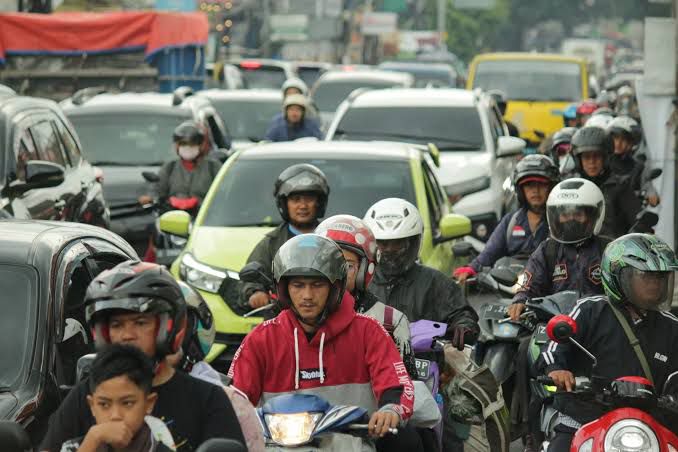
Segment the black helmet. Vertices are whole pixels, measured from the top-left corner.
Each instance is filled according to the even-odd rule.
[[[186,330],[186,304],[181,290],[177,282],[165,268],[156,264],[133,261],[127,261],[100,273],[88,286],[85,297],[85,314],[97,347],[101,347],[110,342],[108,319],[113,312],[122,311],[158,314],[159,320],[156,341],[156,358],[160,359],[179,350]]]
[[[347,265],[341,248],[331,239],[315,234],[302,234],[292,238],[280,247],[273,260],[273,273],[277,286],[278,302],[282,309],[293,308],[289,294],[287,280],[292,277],[318,277],[326,279],[332,286],[324,311],[314,324],[318,325],[323,322],[327,316],[338,309],[345,291],[347,278]]]
[[[190,372],[195,364],[204,360],[211,348],[214,342],[216,334],[216,328],[213,316],[208,305],[200,293],[190,285],[180,280],[178,283],[182,291],[187,307],[187,328],[182,345],[183,357],[179,367],[186,372]]]
[[[604,168],[607,169],[609,155],[613,152],[614,146],[611,138],[605,129],[593,126],[585,126],[577,131],[572,138],[571,144],[572,146],[572,153],[574,157],[576,165],[578,171],[582,174],[581,155],[586,152],[596,151],[601,152],[604,162]]]
[[[571,145],[572,138],[577,131],[577,127],[564,127],[553,134],[552,138],[552,142],[550,150],[551,157],[556,164],[559,163],[559,160],[563,155],[560,154],[558,148],[562,145]]]
[[[560,180],[560,176],[558,168],[550,157],[540,154],[532,154],[526,156],[516,164],[513,174],[513,183],[516,190],[519,202],[522,207],[528,207],[523,191],[520,187],[521,184],[535,180],[547,183],[552,187],[556,185]]]
[[[202,127],[194,121],[185,121],[178,125],[173,132],[173,143],[184,142],[196,145],[201,145],[205,138],[205,133]]]
[[[274,192],[278,209],[282,217],[285,221],[289,221],[289,215],[287,207],[287,197],[294,193],[310,192],[318,194],[318,210],[317,215],[319,219],[324,216],[330,190],[325,174],[314,165],[304,163],[291,166],[284,170],[278,177],[275,183]]]

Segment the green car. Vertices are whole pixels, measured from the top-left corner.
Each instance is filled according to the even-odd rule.
[[[237,279],[239,271],[258,242],[281,221],[273,195],[274,182],[282,170],[294,164],[306,162],[316,165],[326,174],[331,188],[326,215],[349,214],[362,218],[369,207],[379,200],[390,197],[403,198],[415,204],[421,212],[425,227],[420,257],[422,262],[449,274],[452,268],[452,240],[470,233],[471,225],[468,217],[452,214],[446,195],[435,174],[436,148],[400,143],[299,140],[295,142],[265,144],[237,152],[228,159],[217,176],[193,224],[187,213],[178,211],[167,212],[160,218],[160,228],[164,232],[188,238],[186,246],[171,268],[172,274],[199,289],[215,315],[217,332],[215,343],[207,359],[218,369],[226,369],[245,335],[263,320],[258,317],[241,317],[233,312],[222,297],[225,278]]]

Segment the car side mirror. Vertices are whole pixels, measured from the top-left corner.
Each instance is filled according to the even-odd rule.
[[[471,255],[474,249],[473,245],[471,243],[461,240],[454,243],[452,247],[453,252],[455,257],[467,257]]]
[[[16,180],[6,185],[3,191],[3,196],[14,197],[19,196],[28,191],[33,189],[55,187],[61,185],[65,179],[65,168],[57,163],[38,160],[26,161],[25,172],[25,181]]]
[[[517,155],[521,154],[524,150],[526,146],[526,141],[522,139],[517,137],[507,136],[499,136],[497,144],[497,157],[508,157]]]
[[[180,210],[172,210],[161,215],[159,219],[159,226],[161,231],[168,234],[185,238],[189,236],[191,217],[190,213]]]
[[[458,214],[446,214],[440,219],[439,227],[440,235],[434,240],[439,243],[462,237],[471,233],[471,220],[466,216]]]
[[[159,182],[160,179],[158,174],[154,172],[150,171],[142,171],[142,176],[147,182],[151,183],[155,183]]]
[[[21,451],[29,451],[33,450],[30,439],[27,433],[19,423],[12,421],[0,421],[0,442],[4,451],[18,452]]]
[[[562,343],[567,342],[577,333],[577,325],[574,319],[570,316],[561,314],[554,317],[548,322],[546,330],[548,336],[553,342]]]

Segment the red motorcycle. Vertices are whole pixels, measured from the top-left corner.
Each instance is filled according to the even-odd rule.
[[[678,395],[678,376],[666,382],[662,396],[658,397],[652,383],[645,378],[634,376],[623,377],[612,380],[593,376],[590,380],[583,378],[577,378],[576,390],[572,393],[577,397],[610,410],[598,419],[583,426],[575,433],[570,450],[572,452],[614,451],[661,452],[678,452],[678,436],[662,423],[659,419],[669,419],[678,426],[678,398],[672,394]],[[576,334],[577,324],[570,316],[559,315],[552,318],[547,325],[547,334],[552,341],[559,343],[569,342],[592,359],[595,371],[596,358],[572,337]],[[547,377],[538,377],[540,383],[553,385],[553,381]]]

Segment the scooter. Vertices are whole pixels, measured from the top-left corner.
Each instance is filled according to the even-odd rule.
[[[367,410],[357,406],[332,405],[322,398],[311,394],[285,394],[271,399],[257,410],[262,426],[266,443],[266,450],[277,451],[297,450],[301,452],[334,451],[362,452],[375,450],[373,442],[363,437],[367,432]],[[390,434],[397,434],[397,429],[389,429]]]
[[[615,379],[603,378],[594,376],[590,379],[578,378],[573,396],[601,406],[608,410],[603,416],[583,426],[575,433],[571,447],[571,452],[597,451],[608,450],[669,452],[678,450],[678,436],[657,419],[671,419],[675,427],[678,417],[678,377],[670,378],[663,388],[663,396],[658,397],[654,387],[649,380],[636,376],[628,376]],[[593,373],[596,368],[597,360],[595,356],[573,338],[576,332],[576,321],[567,315],[559,315],[552,318],[547,325],[547,335],[553,341],[559,343],[569,343],[580,350],[593,361]],[[545,375],[537,378],[541,384],[553,385],[554,381]]]
[[[261,316],[268,319],[277,315],[276,305],[275,301],[277,297],[275,290],[275,284],[273,280],[266,272],[263,267],[259,262],[254,261],[245,265],[241,270],[238,275],[230,274],[224,280],[219,290],[221,296],[235,313],[244,317]],[[244,283],[256,283],[264,287],[268,292],[271,303],[252,310],[247,301],[242,298],[242,291]]]

